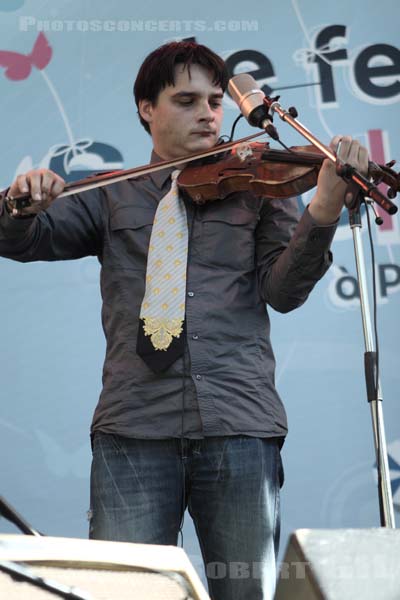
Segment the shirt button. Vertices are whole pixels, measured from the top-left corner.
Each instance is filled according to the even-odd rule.
[[[193,297],[194,296],[194,292],[190,291],[186,294],[190,297]]]
[[[193,334],[192,337],[193,340],[198,340],[199,338],[200,337],[196,334]]]
[[[203,377],[199,374],[197,374],[196,377],[197,380],[201,380],[202,378]]]

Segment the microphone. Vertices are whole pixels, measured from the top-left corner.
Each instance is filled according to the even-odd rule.
[[[233,99],[238,106],[241,112],[250,125],[264,129],[274,140],[279,140],[279,136],[270,116],[267,108],[264,102],[265,95],[251,75],[247,73],[243,73],[235,76],[229,80],[228,89]]]

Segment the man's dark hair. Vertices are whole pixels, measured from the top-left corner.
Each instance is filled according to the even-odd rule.
[[[159,47],[147,56],[140,68],[134,86],[134,95],[136,104],[139,109],[139,100],[148,100],[154,105],[156,104],[159,94],[166,86],[175,84],[174,77],[175,66],[182,63],[188,70],[190,77],[190,66],[195,64],[205,68],[211,72],[213,85],[219,85],[225,92],[228,82],[228,73],[224,60],[207,47],[192,41],[181,41],[168,43]],[[150,126],[140,115],[138,110],[139,120],[148,133],[150,133]]]

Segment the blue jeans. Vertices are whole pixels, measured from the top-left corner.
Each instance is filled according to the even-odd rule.
[[[95,539],[142,543],[176,545],[184,511],[187,506],[194,522],[202,553],[211,597],[215,600],[271,600],[274,594],[280,523],[279,514],[279,491],[284,477],[277,440],[253,438],[244,436],[207,438],[200,440],[150,440],[130,439],[108,434],[95,433],[91,479],[91,511],[90,538]]]

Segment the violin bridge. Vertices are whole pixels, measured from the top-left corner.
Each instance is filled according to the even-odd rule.
[[[246,143],[236,144],[232,149],[232,153],[237,155],[240,161],[243,162],[249,157],[253,156],[253,151],[250,144]]]

